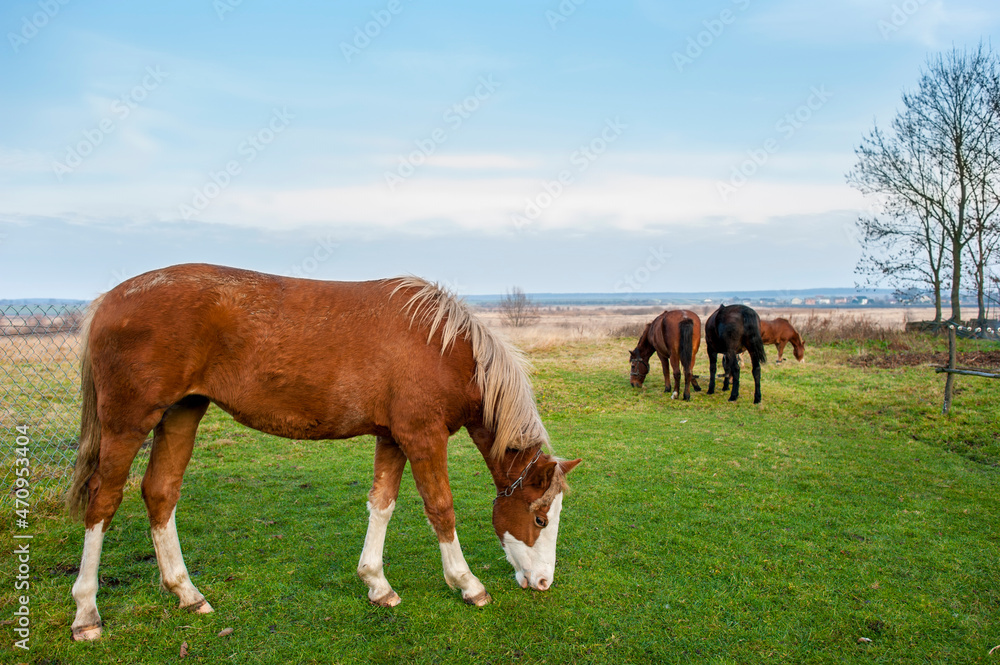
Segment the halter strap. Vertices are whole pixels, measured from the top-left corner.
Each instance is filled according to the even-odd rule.
[[[646,366],[647,374],[649,371],[650,367],[648,361],[639,357],[631,360],[635,362],[641,363]],[[629,374],[632,376],[639,376],[637,371],[634,367]]]
[[[502,497],[510,497],[516,489],[521,486],[530,468],[538,459],[542,451],[541,446],[534,457],[526,466],[519,477],[504,490],[498,492],[493,503],[495,504],[498,499]]]

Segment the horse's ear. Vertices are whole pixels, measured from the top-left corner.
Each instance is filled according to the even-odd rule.
[[[563,473],[567,474],[575,468],[579,464],[583,461],[580,457],[575,460],[569,461],[564,460],[559,462],[559,466]]]
[[[550,485],[556,469],[557,463],[553,458],[549,460],[541,463],[532,470],[527,480],[528,485],[544,489]]]

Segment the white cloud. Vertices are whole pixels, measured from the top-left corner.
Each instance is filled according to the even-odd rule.
[[[598,182],[581,181],[563,185],[559,194],[555,179],[503,178],[483,180],[429,178],[403,184],[394,193],[381,183],[357,186],[262,192],[243,188],[208,208],[201,218],[207,221],[232,222],[268,228],[318,224],[373,226],[385,228],[416,227],[429,222],[443,222],[460,228],[498,232],[517,230],[514,214],[530,220],[532,229],[612,228],[634,229],[720,218],[758,223],[777,216],[818,214],[862,205],[860,197],[845,185],[775,182],[762,179],[748,182],[725,202],[719,192],[719,181],[705,178],[657,177],[638,175],[621,175]]]
[[[7,148],[0,145],[0,174],[21,175],[51,172],[51,156],[37,150],[26,150]]]
[[[421,173],[391,190],[384,182],[328,187],[300,188],[268,187],[237,177],[194,218],[201,221],[260,228],[283,229],[314,225],[333,225],[351,228],[404,228],[434,234],[457,228],[497,233],[524,230],[526,218],[528,230],[569,229],[640,229],[721,219],[755,223],[787,215],[810,215],[863,207],[861,196],[844,184],[831,184],[829,179],[794,181],[772,177],[759,173],[723,197],[721,189],[729,173],[719,170],[720,177],[664,175],[617,171],[612,175],[569,172],[573,181],[558,183],[558,171],[546,177],[437,177]],[[193,189],[166,180],[146,179],[135,185],[100,185],[71,178],[57,186],[41,185],[13,187],[0,191],[1,213],[30,216],[152,219],[164,221],[181,218],[180,205],[191,205]],[[500,164],[506,160],[479,155],[480,164]]]
[[[427,167],[434,167],[452,169],[485,170],[523,170],[536,168],[540,163],[536,160],[520,158],[509,155],[495,153],[485,154],[439,154],[428,157],[426,163]]]
[[[999,22],[1000,16],[995,4],[966,0],[947,3],[941,0],[833,0],[817,3],[804,3],[797,0],[786,0],[765,11],[755,12],[749,17],[749,23],[772,38],[795,42],[839,44],[862,42],[909,41],[931,48],[943,48],[959,37],[980,35],[985,26]]]

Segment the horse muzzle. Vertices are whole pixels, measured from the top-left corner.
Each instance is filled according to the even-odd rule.
[[[559,493],[553,501],[548,512],[548,525],[542,529],[534,543],[530,546],[518,539],[508,532],[504,533],[501,542],[507,559],[514,568],[516,581],[524,590],[529,588],[539,591],[544,591],[550,588],[553,582],[556,559],[556,545],[562,502],[562,493]]]

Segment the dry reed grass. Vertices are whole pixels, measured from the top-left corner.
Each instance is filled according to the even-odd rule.
[[[626,338],[637,339],[646,324],[666,309],[676,309],[680,306],[658,307],[615,307],[582,306],[578,307],[539,308],[540,318],[535,324],[519,328],[503,327],[499,314],[489,309],[479,309],[476,314],[495,329],[499,329],[514,344],[527,351],[543,351],[561,345],[609,338]],[[816,309],[758,308],[758,312],[762,319],[787,318],[809,344],[827,344],[846,341],[900,343],[906,336],[904,329],[908,321],[927,319],[933,317],[933,310],[880,309],[876,308],[854,309]],[[693,310],[704,322],[717,307],[712,305],[684,307]]]

